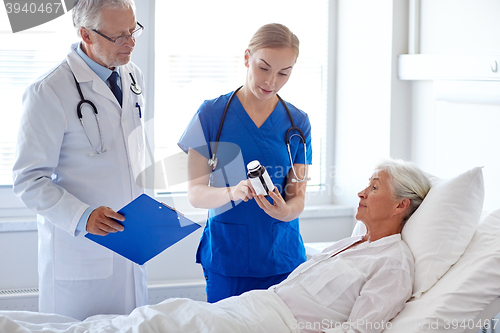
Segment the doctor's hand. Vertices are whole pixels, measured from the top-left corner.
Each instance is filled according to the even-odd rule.
[[[262,209],[270,216],[281,221],[288,221],[289,215],[290,217],[291,209],[286,202],[279,192],[276,186],[273,191],[268,192],[269,196],[273,199],[273,204],[269,203],[269,201],[262,195],[257,195],[252,187],[252,189],[257,205]]]
[[[124,231],[124,226],[114,220],[123,221],[125,220],[124,216],[116,212],[108,207],[101,206],[94,210],[89,217],[87,222],[86,231],[89,233],[97,235],[104,236],[110,233],[114,233],[118,231]]]
[[[230,200],[235,201],[242,200],[246,202],[254,197],[252,190],[253,189],[249,180],[247,179],[248,180],[243,180],[241,181],[235,186],[229,188],[229,192]]]

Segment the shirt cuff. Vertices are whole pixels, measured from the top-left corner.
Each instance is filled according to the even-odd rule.
[[[95,208],[91,207],[88,207],[84,212],[81,217],[77,225],[76,230],[77,233],[82,232],[86,232],[86,227],[88,219],[91,214]]]

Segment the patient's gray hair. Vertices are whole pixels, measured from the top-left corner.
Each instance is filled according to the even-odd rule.
[[[411,202],[402,221],[403,226],[409,218],[413,214],[423,201],[431,187],[431,183],[425,172],[424,172],[412,162],[401,160],[396,160],[391,159],[380,162],[376,167],[375,170],[380,171],[384,171],[389,175],[391,191],[395,200],[410,199]]]
[[[80,28],[84,27],[91,30],[94,29],[99,30],[101,23],[101,16],[103,8],[107,8],[115,10],[124,10],[131,8],[135,15],[136,9],[134,0],[78,0],[73,9],[73,24],[76,30],[78,36],[80,36]]]

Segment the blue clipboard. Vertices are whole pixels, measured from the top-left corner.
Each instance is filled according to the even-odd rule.
[[[105,236],[100,236],[88,233],[84,236],[89,239],[119,254],[140,265],[143,264],[198,229],[200,225],[188,219],[174,209],[152,198],[145,194],[142,194],[130,203],[117,212],[121,214],[125,217],[125,221],[120,222],[124,227],[124,231],[109,234]]]

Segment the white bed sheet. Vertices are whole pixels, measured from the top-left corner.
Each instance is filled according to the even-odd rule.
[[[35,332],[54,333],[69,333],[92,332],[106,333],[129,332],[145,333],[160,332],[174,333],[197,332],[225,332],[240,333],[269,332],[277,333],[284,332],[300,332],[296,327],[293,315],[283,302],[273,291],[259,290],[246,293],[242,296],[229,298],[215,304],[193,301],[189,299],[170,299],[156,305],[148,305],[135,309],[129,316],[101,315],[90,317],[83,321],[78,321],[64,316],[18,311],[0,311],[0,332],[19,333]]]

